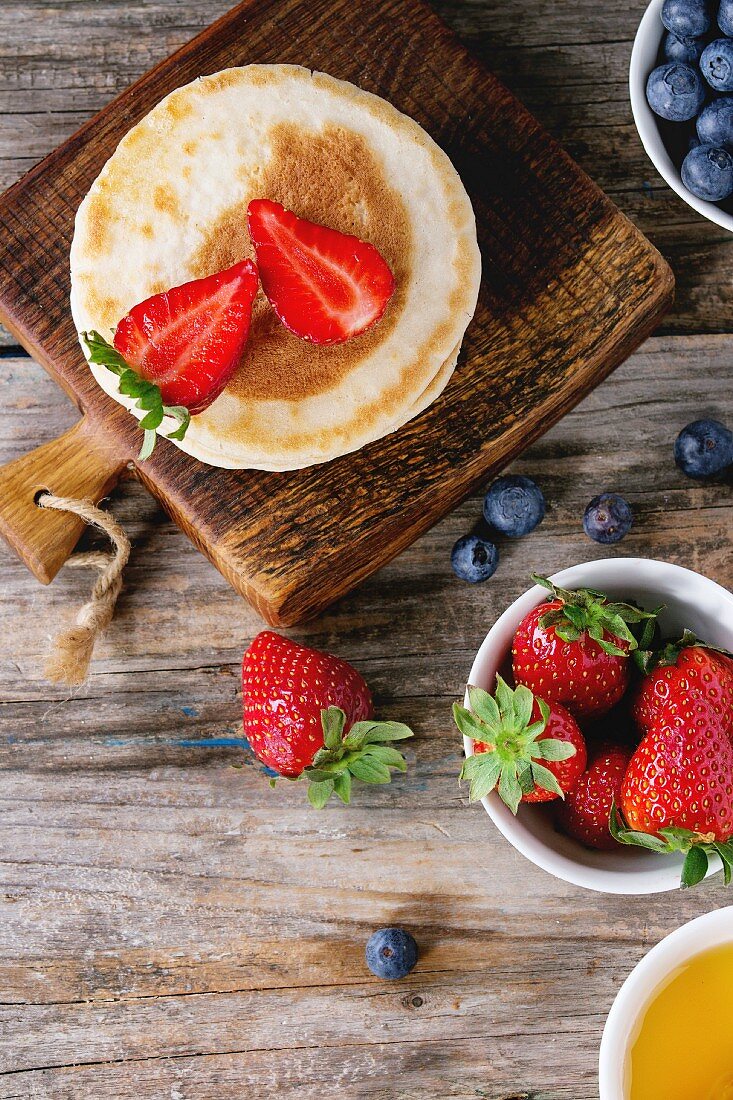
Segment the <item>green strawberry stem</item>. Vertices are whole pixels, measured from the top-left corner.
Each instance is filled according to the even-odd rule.
[[[386,784],[391,782],[391,769],[405,773],[407,765],[402,753],[387,743],[405,740],[413,736],[413,731],[404,723],[369,720],[354,723],[344,738],[346,715],[339,707],[331,706],[321,712],[324,745],[315,755],[311,766],[306,768],[296,779],[308,781],[308,799],[313,808],[322,809],[333,793],[346,805],[350,801],[352,778],[366,784]]]
[[[685,853],[681,877],[681,886],[688,889],[704,879],[708,871],[710,855],[715,854],[721,859],[725,886],[729,885],[733,877],[733,838],[723,841],[715,841],[713,834],[696,833],[686,829],[668,826],[660,828],[658,835],[630,829],[625,822],[621,812],[614,802],[611,808],[609,827],[612,836],[621,844],[640,847],[659,853]]]
[[[697,647],[711,650],[727,656],[732,656],[725,649],[700,641],[692,631],[685,629],[680,639],[676,641],[668,641],[660,648],[653,650],[649,644],[645,645],[641,639],[638,651],[634,654],[634,658],[641,671],[646,674],[659,667],[675,665],[682,649]]]
[[[468,686],[470,709],[454,703],[453,710],[454,720],[461,733],[490,747],[487,751],[476,753],[465,760],[459,778],[469,781],[469,802],[478,801],[496,788],[503,801],[515,815],[522,797],[539,787],[563,798],[564,794],[554,774],[539,761],[564,761],[576,754],[576,747],[563,740],[548,738],[538,740],[546,728],[550,713],[548,705],[537,697],[541,720],[531,721],[535,698],[526,686],[520,685],[513,691],[498,674],[495,697],[477,687]]]
[[[533,573],[532,579],[551,593],[553,599],[562,602],[563,606],[557,609],[551,609],[540,618],[540,625],[543,629],[554,627],[556,634],[566,642],[575,642],[586,632],[608,655],[627,656],[636,649],[639,643],[627,624],[645,623],[644,637],[647,624],[651,624],[648,641],[650,645],[657,616],[661,607],[649,613],[627,603],[609,601],[605,594],[591,589],[566,590],[554,584],[549,578]],[[627,643],[626,648],[617,645],[605,638],[603,633],[608,633]]]
[[[166,416],[174,418],[180,425],[166,437],[173,440],[183,440],[190,423],[191,413],[183,406],[168,406],[164,404],[160,387],[153,382],[143,379],[127,362],[122,355],[97,332],[93,330],[80,334],[88,350],[90,363],[103,366],[119,378],[119,393],[136,399],[134,406],[146,414],[139,420],[144,436],[138,460],[144,461],[151,455],[157,439],[157,429]]]

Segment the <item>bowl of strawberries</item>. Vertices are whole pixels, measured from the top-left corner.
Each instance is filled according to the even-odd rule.
[[[692,885],[722,868],[727,883],[733,871],[733,658],[733,595],[714,582],[688,569],[656,560],[623,558],[592,561],[567,569],[549,578],[534,576],[537,583],[510,606],[491,628],[474,660],[463,705],[454,706],[455,722],[463,735],[466,757],[460,777],[469,782],[469,800],[481,802],[497,828],[524,856],[556,877],[583,887],[616,894],[646,894]]]

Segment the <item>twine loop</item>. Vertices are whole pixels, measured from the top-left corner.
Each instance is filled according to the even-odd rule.
[[[116,603],[122,587],[122,574],[130,555],[131,545],[127,536],[114,518],[88,500],[60,497],[48,492],[39,494],[36,502],[39,506],[73,514],[104,533],[112,543],[113,553],[94,551],[76,554],[68,560],[67,565],[73,567],[93,567],[101,572],[95,583],[89,601],[81,607],[72,626],[58,635],[45,669],[49,681],[78,687],[85,682],[96,642],[112,621]]]

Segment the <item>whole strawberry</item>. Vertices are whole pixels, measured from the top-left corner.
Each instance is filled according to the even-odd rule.
[[[560,705],[548,704],[521,685],[513,691],[498,674],[495,696],[475,687],[468,687],[470,709],[454,703],[454,718],[460,732],[474,741],[474,755],[465,759],[460,778],[470,780],[469,801],[479,800],[495,788],[508,807],[516,814],[520,802],[546,802],[561,797],[574,785],[586,765],[586,749],[584,737],[571,715]]]
[[[566,834],[588,847],[603,850],[612,850],[618,847],[618,843],[611,834],[609,824],[612,807],[620,801],[622,784],[631,755],[631,748],[614,744],[604,744],[595,749],[590,758],[587,768],[566,795],[565,801],[558,807],[556,817],[557,824]]]
[[[258,634],[244,654],[242,669],[244,732],[255,754],[278,774],[290,779],[305,778],[309,783],[309,802],[320,809],[334,792],[344,802],[349,803],[352,777],[366,783],[379,784],[391,782],[391,769],[407,770],[403,755],[387,743],[412,737],[412,731],[403,723],[374,721],[372,698],[366,682],[349,663],[335,656],[300,645],[266,629]]]
[[[668,701],[660,716],[651,726],[630,760],[621,788],[620,804],[623,819],[614,811],[611,824],[613,835],[622,843],[639,845],[659,852],[678,851],[687,852],[682,877],[683,886],[693,885],[706,876],[709,853],[715,852],[722,858],[726,884],[730,882],[733,862],[733,744],[710,703],[698,696],[681,694]]]
[[[658,720],[670,701],[674,704],[684,697],[694,695],[706,700],[724,728],[733,737],[733,660],[726,655],[701,643],[689,632],[685,632],[681,640],[667,645],[658,654],[652,654],[646,662],[647,673],[633,699],[632,714],[643,734]]]
[[[517,627],[512,646],[513,670],[516,682],[525,685],[548,702],[562,703],[576,718],[598,718],[608,711],[624,696],[630,681],[629,653],[637,647],[637,642],[627,624],[655,619],[655,613],[642,611],[628,604],[609,601],[605,595],[590,589],[571,591],[560,588],[544,577],[533,574],[533,579],[552,593],[552,599],[531,611]]]

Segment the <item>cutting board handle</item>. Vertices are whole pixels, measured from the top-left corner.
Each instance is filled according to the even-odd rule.
[[[0,468],[0,532],[37,579],[46,584],[50,583],[71,554],[85,525],[83,520],[76,516],[39,507],[35,500],[44,490],[60,496],[92,500],[95,504],[114,487],[126,467],[126,461],[114,452],[96,423],[83,415],[75,426],[58,438]]]

